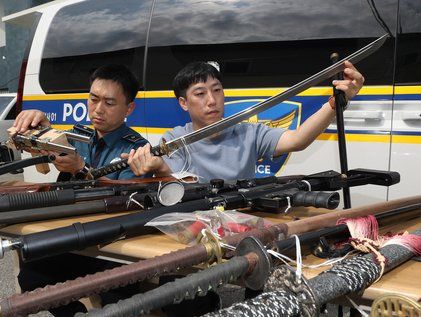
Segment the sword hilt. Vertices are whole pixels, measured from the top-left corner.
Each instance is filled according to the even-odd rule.
[[[120,161],[106,165],[100,168],[95,169],[91,169],[89,172],[93,179],[96,179],[101,177],[118,171],[123,170],[129,167],[128,163],[128,159],[122,159]]]
[[[152,147],[151,149],[151,153],[156,156],[159,156],[168,155],[170,152],[165,140],[163,140],[157,145]]]
[[[95,169],[91,169],[90,172],[89,172],[93,179],[96,179],[103,176],[125,169],[129,167],[128,163],[128,159],[122,159],[120,161],[106,165],[100,168]],[[169,154],[169,150],[166,144],[165,140],[164,139],[161,143],[151,148],[151,153],[156,156],[160,156],[167,155]]]

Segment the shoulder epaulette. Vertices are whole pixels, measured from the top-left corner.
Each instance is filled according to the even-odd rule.
[[[88,136],[90,137],[94,135],[95,134],[95,130],[86,126],[79,124],[75,124],[77,125],[74,125],[73,129],[75,132],[76,133]]]
[[[136,143],[144,138],[140,135],[137,135],[130,133],[127,134],[122,137],[122,138],[132,143]]]

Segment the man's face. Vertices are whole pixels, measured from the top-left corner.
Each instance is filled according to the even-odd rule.
[[[97,79],[91,85],[88,102],[89,117],[94,127],[98,132],[99,136],[102,136],[117,129],[124,121],[127,116],[131,114],[135,106],[133,102],[128,104],[121,85],[111,80]]]
[[[180,106],[186,111],[188,111],[190,116],[195,130],[204,127],[217,121],[221,120],[224,112],[224,94],[222,86],[219,80],[211,77],[209,77],[205,83],[201,82],[191,85],[186,92],[186,98],[180,97],[179,100]]]

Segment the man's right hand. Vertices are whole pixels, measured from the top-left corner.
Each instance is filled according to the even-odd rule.
[[[140,176],[149,173],[153,173],[157,176],[166,176],[171,174],[173,172],[171,170],[161,157],[155,156],[151,153],[151,144],[147,144],[143,147],[141,147],[136,150],[132,149],[129,154],[124,153],[120,156],[123,158],[127,158],[129,166],[135,175]]]
[[[34,128],[38,126],[39,125],[46,126],[50,126],[50,123],[43,112],[39,110],[24,110],[19,113],[14,122],[13,127],[15,127],[17,132],[22,133],[32,128]]]

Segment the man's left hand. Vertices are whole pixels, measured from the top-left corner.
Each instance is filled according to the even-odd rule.
[[[345,60],[344,79],[342,80],[333,80],[333,84],[337,89],[342,91],[345,93],[348,100],[352,99],[355,95],[359,92],[363,85],[365,80],[362,74],[355,68],[351,62]]]

